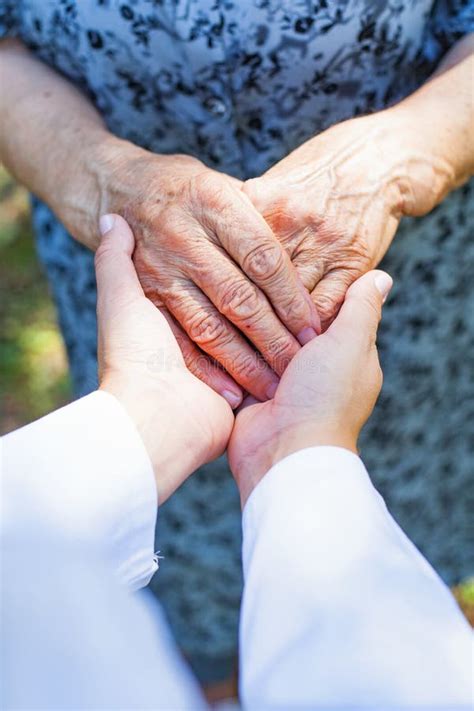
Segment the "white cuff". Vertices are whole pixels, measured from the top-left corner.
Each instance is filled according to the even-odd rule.
[[[146,585],[158,567],[154,552],[154,534],[157,512],[157,494],[151,462],[133,422],[115,397],[99,390],[3,438],[4,463],[3,488],[3,526],[7,534],[26,526],[42,526],[56,530],[72,542],[92,544],[97,551],[104,555],[122,581],[134,589]]]
[[[243,561],[245,582],[240,631],[242,668],[241,692],[244,705],[249,708],[384,707],[451,705],[452,709],[469,702],[471,683],[469,664],[472,647],[472,634],[449,591],[388,513],[384,501],[374,488],[360,459],[346,450],[329,446],[304,449],[280,461],[267,473],[250,496],[243,514]]]
[[[289,514],[310,521],[317,526],[314,514],[320,508],[320,498],[324,497],[328,504],[332,506],[335,514],[342,515],[341,508],[346,510],[348,516],[354,511],[354,496],[364,499],[364,507],[376,505],[385,510],[385,503],[373,486],[364,465],[358,456],[346,449],[330,446],[319,446],[300,450],[284,458],[271,468],[254,489],[244,507],[242,524],[244,533],[243,552],[243,567],[245,575],[248,560],[258,532],[263,529],[265,520],[271,517],[273,526],[281,515],[285,523]]]

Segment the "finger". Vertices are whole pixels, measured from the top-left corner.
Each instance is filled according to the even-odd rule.
[[[311,292],[311,296],[316,306],[321,317],[322,329],[324,331],[328,328],[336,316],[345,298],[347,290],[350,286],[357,278],[358,274],[353,270],[345,269],[341,268],[332,270],[326,274]]]
[[[186,366],[190,372],[227,400],[232,409],[239,407],[243,398],[243,394],[242,390],[225,371],[220,368],[217,363],[204,353],[197,348],[166,308],[159,309],[167,321],[179,346],[183,356]]]
[[[213,305],[197,286],[191,283],[184,289],[180,289],[178,293],[165,295],[166,306],[180,324],[190,338],[201,350],[210,355],[246,390],[262,401],[272,397],[279,382],[277,377],[263,359]]]
[[[99,318],[104,319],[121,310],[123,305],[137,298],[144,298],[144,294],[132,261],[132,255],[135,243],[133,234],[127,222],[121,216],[112,214],[101,216],[100,223],[101,241],[95,255],[95,263],[98,297],[98,310]]]
[[[229,187],[229,198],[220,212],[217,220],[214,211],[209,217],[210,226],[224,248],[240,266],[249,279],[265,293],[278,316],[288,329],[300,342],[305,343],[320,332],[320,321],[317,311],[304,286],[299,279],[288,255],[262,216],[258,213],[248,197],[242,192],[233,190]]]
[[[380,270],[373,270],[360,277],[348,290],[344,302],[337,317],[327,332],[346,338],[347,334],[351,334],[351,339],[363,342],[375,343],[376,335],[381,316],[382,306],[393,284],[393,280],[387,273]]]
[[[297,273],[299,278],[309,293],[313,291],[318,283],[324,277],[325,261],[316,254],[314,248],[304,248],[293,257],[291,257],[292,263]],[[316,305],[321,322],[323,318]]]
[[[253,282],[247,279],[223,251],[212,245],[208,260],[204,254],[201,268],[192,272],[193,280],[208,297],[222,315],[235,325],[255,346],[273,370],[281,376],[289,363],[300,349],[300,345],[295,337],[286,329],[273,310],[267,298]]]
[[[302,207],[300,195],[296,207],[292,203],[293,199],[290,194],[282,195],[281,190],[271,181],[270,195],[268,181],[264,188],[259,178],[247,180],[244,184],[243,192],[248,195],[252,203],[265,220],[287,252],[300,280],[306,289],[310,293],[323,276],[325,269],[324,253],[333,241],[334,234],[324,235],[323,220],[312,217],[313,213],[312,201],[306,197],[307,205]]]

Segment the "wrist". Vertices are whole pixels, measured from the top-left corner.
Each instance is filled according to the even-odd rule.
[[[100,388],[116,397],[125,409],[137,429],[150,459],[154,473],[160,503],[164,502],[189,475],[206,461],[206,454],[203,443],[206,437],[200,438],[192,427],[186,427],[186,420],[175,394],[186,389],[185,383],[180,387],[175,378],[172,385],[165,380],[157,379],[153,383],[149,377],[142,384],[135,378],[132,384],[125,378],[114,375],[103,379]],[[183,374],[184,380],[188,374]]]
[[[73,142],[80,147],[77,155],[69,155],[57,186],[48,201],[53,210],[74,238],[91,249],[96,249],[99,243],[98,226],[100,216],[106,212],[106,195],[111,173],[125,141],[118,139],[102,125],[95,125],[82,133],[79,140]]]
[[[453,159],[454,152],[453,145],[449,146],[445,140],[440,125],[435,131],[430,123],[416,107],[408,102],[402,103],[385,112],[391,129],[388,144],[393,158],[393,173],[398,192],[400,214],[406,216],[422,216],[430,211],[443,200],[448,193],[464,180]]]
[[[137,174],[130,168],[147,154],[145,150],[108,132],[106,132],[94,145],[93,150],[88,150],[86,158],[86,172],[90,177],[90,181],[94,186],[94,196],[90,203],[91,233],[90,238],[93,249],[97,248],[99,241],[97,227],[101,215],[114,213],[123,214],[124,201],[133,196],[136,200]]]
[[[238,463],[234,472],[238,484],[242,508],[253,490],[269,470],[284,458],[301,450],[312,447],[325,446],[341,447],[358,455],[357,442],[357,435],[346,429],[326,424],[320,426],[310,422],[289,427],[285,427],[281,432],[272,433],[271,437],[251,452],[251,456],[242,458]]]
[[[474,172],[474,134],[472,130],[474,119],[474,103],[472,97],[472,73],[474,66],[471,37],[460,43],[451,51],[433,76],[416,92],[385,112],[398,128],[395,135],[406,166],[408,179],[405,183],[405,214],[414,215],[424,214],[435,206],[453,189],[463,184]]]
[[[97,199],[95,204],[96,216],[96,225],[100,215],[115,213],[124,217],[131,227],[137,242],[141,239],[144,227],[147,223],[166,201],[176,201],[182,182],[194,174],[200,173],[207,168],[198,159],[182,154],[155,154],[132,143],[109,134],[90,163],[97,187]]]

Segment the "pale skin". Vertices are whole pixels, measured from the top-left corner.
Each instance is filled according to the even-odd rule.
[[[98,293],[97,307],[98,325],[98,357],[100,389],[113,394],[123,405],[134,422],[146,448],[154,470],[159,500],[162,504],[196,468],[222,454],[226,447],[234,421],[232,410],[227,402],[186,368],[180,349],[164,317],[145,296],[132,261],[132,255],[135,245],[132,231],[124,219],[117,215],[101,220],[101,229],[104,235],[95,256],[95,263]]]
[[[350,286],[340,311],[326,332],[306,345],[291,362],[282,377],[274,398],[262,404],[248,397],[236,419],[228,447],[229,463],[239,488],[243,507],[255,487],[269,469],[285,457],[302,449],[315,446],[337,446],[357,453],[357,442],[362,428],[372,412],[382,385],[382,375],[376,345],[377,328],[381,317],[382,305],[392,286],[392,278],[383,271],[375,270],[365,274]]]
[[[104,212],[118,212],[129,220],[136,238],[135,263],[144,290],[165,315],[179,343],[188,368],[226,398],[233,408],[239,405],[245,389],[261,401],[271,398],[287,365],[305,343],[331,323],[351,282],[378,264],[390,245],[402,215],[424,215],[474,172],[473,40],[471,35],[460,41],[444,59],[433,78],[412,96],[388,110],[339,124],[303,144],[262,176],[243,183],[207,168],[193,157],[155,155],[110,134],[92,105],[69,83],[36,59],[16,39],[0,42],[0,157],[17,179],[48,203],[75,238],[93,249],[97,246],[97,220]]]
[[[390,276],[381,271],[371,271],[351,286],[339,314],[326,333],[304,346],[285,371],[274,398],[264,403],[246,404],[235,418],[227,402],[188,370],[176,341],[166,320],[145,295],[132,262],[134,238],[129,225],[119,215],[107,215],[101,219],[102,239],[95,258],[98,291],[99,365],[100,389],[114,395],[124,406],[140,434],[154,469],[159,501],[163,503],[197,467],[221,454],[228,444],[229,461],[244,505],[256,485],[270,468],[285,456],[306,447],[322,445],[339,446],[356,452],[359,433],[372,410],[380,390],[382,378],[375,342],[382,304],[392,285]]]

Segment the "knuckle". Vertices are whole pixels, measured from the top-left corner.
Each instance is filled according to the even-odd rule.
[[[201,346],[211,347],[221,343],[225,340],[226,326],[223,320],[217,314],[211,313],[198,313],[190,320],[188,328],[188,335],[194,342]]]
[[[301,293],[296,293],[293,289],[290,293],[288,289],[288,293],[282,297],[283,310],[288,321],[294,322],[307,315],[308,311],[308,305]]]
[[[255,317],[259,313],[261,308],[261,304],[257,288],[250,281],[240,280],[240,281],[232,283],[224,288],[220,301],[220,309],[223,314],[227,316],[233,316],[243,320]]]
[[[313,298],[320,315],[329,318],[333,317],[339,310],[344,300],[344,295],[339,292],[335,292],[321,291]]]
[[[221,204],[225,193],[225,185],[223,181],[218,179],[210,170],[205,170],[192,177],[189,182],[189,193],[191,200],[191,204],[200,206],[207,205],[207,207],[216,208]]]
[[[282,270],[284,266],[284,253],[279,243],[266,241],[259,244],[250,251],[243,259],[243,267],[245,272],[251,279],[259,281],[268,281],[274,279]]]
[[[249,380],[254,378],[258,374],[259,366],[258,356],[253,356],[249,353],[239,353],[233,358],[232,362],[227,369],[234,374],[235,377],[240,380]],[[265,367],[263,359],[261,359],[261,365],[262,371]]]
[[[298,345],[290,338],[284,336],[277,338],[275,338],[270,342],[266,351],[267,358],[271,359],[271,363],[274,370],[279,373],[282,373],[286,368],[298,351]]]
[[[352,283],[360,275],[355,270],[338,268],[327,273],[313,294],[313,299],[320,313],[325,319],[332,318],[336,315],[345,300],[348,290]]]
[[[183,205],[173,205],[173,207],[167,208],[162,211],[158,220],[155,221],[150,231],[155,248],[159,246],[164,250],[173,252],[184,249],[189,243],[189,238],[190,234],[194,235],[196,228],[193,221]],[[159,234],[159,241],[155,238]]]
[[[194,186],[196,190],[201,191],[209,192],[213,192],[216,187],[216,183],[217,183],[215,175],[211,171],[203,170],[190,179],[190,184]]]
[[[370,357],[373,353],[377,354],[377,328],[368,328],[365,335],[366,339],[365,344],[366,342],[366,352]]]
[[[374,393],[377,397],[382,388],[383,384],[383,373],[378,356],[377,352],[372,352],[370,363],[371,365],[369,372],[370,374],[370,379],[369,381]]]
[[[298,347],[292,338],[284,336],[273,339],[270,344],[271,351],[275,356],[280,357],[287,357],[291,358],[298,351]]]

